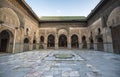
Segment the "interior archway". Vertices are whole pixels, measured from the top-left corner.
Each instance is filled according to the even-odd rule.
[[[107,21],[107,25],[111,28],[111,38],[110,43],[111,41],[113,45],[113,49],[115,53],[119,53],[120,55],[120,6],[115,8],[114,8],[110,14]]]
[[[0,9],[0,20],[4,22],[6,24],[8,24],[13,27],[19,27],[20,25],[20,21],[18,16],[14,10],[10,8],[3,7],[1,8]]]
[[[71,38],[71,47],[74,48],[78,48],[79,46],[78,40],[78,36],[76,35],[72,35]]]
[[[7,52],[11,52],[13,48],[13,35],[11,31],[7,30],[3,30],[0,34],[0,52]],[[8,51],[8,50],[9,50],[10,51]]]
[[[59,47],[67,47],[67,37],[63,34],[59,36]]]
[[[54,47],[55,45],[55,39],[54,34],[53,36],[52,34],[48,36],[48,40],[47,47]]]

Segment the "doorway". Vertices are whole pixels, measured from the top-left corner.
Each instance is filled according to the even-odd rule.
[[[71,47],[74,48],[78,48],[79,46],[78,40],[78,36],[76,35],[72,35],[71,38]]]
[[[10,46],[10,32],[6,30],[5,30],[1,32],[0,35],[0,52],[8,52],[8,50]],[[10,51],[9,50],[9,52],[10,52]]]
[[[29,49],[29,40],[30,39],[26,38],[24,40],[24,51],[28,51]]]
[[[66,48],[67,46],[67,37],[63,34],[59,36],[59,47],[63,47]]]
[[[49,34],[48,39],[47,47],[52,48],[50,47],[55,47],[55,39],[54,35],[50,35]]]
[[[87,45],[86,36],[82,36],[82,45],[83,43],[82,48],[85,49],[87,48]]]
[[[104,51],[103,38],[103,36],[102,35],[98,35],[97,42],[97,50],[100,51]]]
[[[120,55],[120,24],[119,26],[113,27],[111,30],[113,43],[113,48],[115,53],[119,53]]]

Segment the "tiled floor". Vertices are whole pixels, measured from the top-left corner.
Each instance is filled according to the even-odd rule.
[[[31,51],[22,53],[14,54],[0,55],[0,77],[120,77],[120,55],[109,53],[102,52],[98,51],[82,50],[41,50],[37,51]],[[60,53],[65,54],[73,54],[74,56],[73,58],[69,59],[61,59],[55,58],[54,54],[62,54]]]

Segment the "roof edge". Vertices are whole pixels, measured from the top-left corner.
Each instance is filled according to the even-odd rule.
[[[40,23],[53,23],[66,22],[70,22],[68,23],[73,22],[71,23],[76,22],[74,23],[79,22],[88,22],[86,20],[76,21],[70,20],[72,21],[69,20],[67,21],[40,21]]]
[[[42,16],[40,19],[40,21],[86,21],[86,17],[84,16]]]
[[[107,0],[101,0],[97,5],[85,19],[81,19],[81,20],[61,20],[60,22],[62,22],[62,21],[88,21],[96,12],[101,6],[105,4],[105,2],[107,2]],[[20,0],[26,7],[31,12],[31,14],[33,14],[33,15],[39,22],[43,22],[46,21],[46,22],[53,22],[48,20],[42,20],[36,15],[36,13],[32,10],[32,8],[25,2],[25,0]],[[59,17],[64,17],[64,16],[59,16]],[[57,17],[57,16],[54,16],[54,17]],[[46,15],[45,17],[47,17]],[[51,15],[50,17],[52,17]],[[78,17],[80,17],[79,15]],[[68,16],[68,17],[70,17]],[[19,0],[18,0],[19,1]],[[44,16],[43,16],[44,17]],[[49,16],[48,16],[49,17]],[[74,16],[75,17],[75,16]],[[77,17],[77,16],[76,16]]]
[[[106,1],[107,3],[107,0],[101,0],[97,5],[91,12],[87,17],[86,20],[88,21],[95,13],[101,6],[105,4]]]
[[[24,4],[22,5],[26,5],[24,6],[32,13],[30,14],[34,14],[33,15],[37,21],[41,21],[40,20],[39,18],[29,5],[24,1],[26,0],[18,0],[18,3],[20,1]]]

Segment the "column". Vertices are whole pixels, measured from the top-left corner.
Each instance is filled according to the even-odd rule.
[[[55,38],[55,49],[58,49],[58,33],[56,33]]]
[[[106,27],[105,30],[105,32],[103,36],[104,40],[104,51],[109,52],[113,52],[113,47],[112,38],[111,29],[108,27]]]
[[[45,33],[44,42],[44,49],[47,49],[47,36],[46,31],[45,29]]]
[[[67,39],[68,45],[67,43],[68,49],[71,49],[71,37],[68,33]]]
[[[13,44],[13,52],[11,53],[15,53],[15,48],[16,44],[15,46],[16,38],[16,29],[15,31]]]

